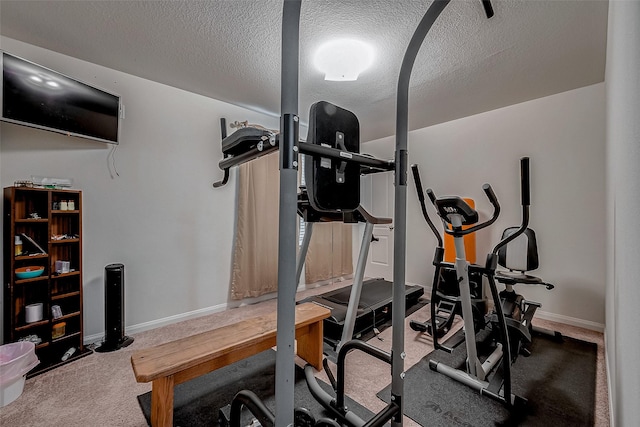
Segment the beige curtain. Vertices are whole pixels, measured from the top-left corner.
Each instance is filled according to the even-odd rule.
[[[334,222],[328,223],[318,223],[314,224],[313,233],[305,262],[305,282],[308,284],[353,274],[352,249],[352,225]]]
[[[231,298],[235,300],[263,295],[277,290],[279,199],[279,152],[275,152],[239,166],[238,181],[237,222],[233,263]]]
[[[279,152],[275,152],[239,166],[238,179],[237,222],[234,246],[231,297],[234,300],[258,296],[277,291],[279,186]],[[316,223],[305,262],[305,283],[313,283],[353,274],[352,251],[352,233],[350,224],[336,223]]]

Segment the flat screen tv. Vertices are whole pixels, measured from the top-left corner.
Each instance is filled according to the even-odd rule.
[[[2,101],[2,120],[8,122],[114,144],[119,144],[120,113],[121,101],[120,97],[10,54],[2,51],[2,86],[0,94]]]

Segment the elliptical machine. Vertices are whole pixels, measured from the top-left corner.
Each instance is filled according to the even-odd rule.
[[[551,337],[560,343],[563,338],[561,333],[534,326],[532,321],[537,309],[541,307],[540,303],[526,299],[515,291],[514,286],[520,284],[544,286],[548,290],[554,289],[554,285],[527,273],[538,268],[539,264],[537,248],[537,240],[534,230],[528,228],[529,218],[530,191],[529,186],[529,158],[522,158],[522,173],[527,175],[527,179],[521,179],[523,200],[522,205],[522,221],[520,227],[509,227],[503,231],[501,242],[492,250],[497,257],[497,263],[506,270],[496,270],[495,277],[496,281],[504,285],[505,289],[500,292],[500,297],[508,326],[512,329],[518,329],[518,334],[510,333],[510,340],[514,359],[519,353],[527,357],[531,354],[528,344],[530,344],[534,334],[543,334]]]
[[[478,231],[489,226],[495,222],[500,212],[500,206],[490,184],[484,184],[483,190],[495,210],[489,220],[479,223],[478,213],[458,196],[437,197],[430,188],[426,192],[444,224],[445,232],[453,236],[456,250],[455,270],[459,286],[460,302],[464,324],[464,339],[467,355],[465,371],[456,369],[434,360],[429,360],[429,366],[433,370],[446,375],[509,407],[526,404],[526,399],[511,393],[511,365],[519,353],[514,348],[519,348],[522,341],[530,342],[531,338],[528,326],[522,323],[520,318],[512,318],[515,312],[512,307],[506,314],[504,302],[497,290],[495,278],[499,250],[524,232],[528,221],[529,193],[529,158],[521,158],[521,183],[524,226],[502,239],[488,256],[484,267],[473,267],[487,279],[495,310],[487,318],[487,323],[491,323],[495,347],[491,354],[482,362],[478,356],[475,333],[478,325],[474,321],[470,290],[470,263],[466,260],[463,237],[467,234]],[[452,352],[453,348],[438,343],[438,334],[433,334],[434,348]],[[432,304],[432,331],[437,329],[435,312]],[[433,260],[437,268],[444,268],[437,258]]]
[[[423,188],[421,182],[418,166],[414,164],[411,168],[423,216],[437,240],[438,244],[434,253],[433,264],[436,268],[434,274],[430,303],[431,311],[431,318],[423,322],[415,320],[410,320],[410,327],[416,332],[425,332],[434,337],[436,341],[448,333],[452,325],[456,315],[462,316],[461,299],[454,263],[445,262],[445,252],[443,238],[428,214],[426,206]],[[487,313],[487,304],[482,281],[482,267],[474,264],[469,264],[469,289],[476,333],[484,326],[484,318]]]

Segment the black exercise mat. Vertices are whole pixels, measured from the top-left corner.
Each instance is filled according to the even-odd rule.
[[[229,404],[237,392],[244,389],[250,390],[257,394],[271,411],[275,412],[275,350],[266,351],[176,386],[174,392],[174,426],[190,427],[207,426],[218,426],[218,416],[219,410]],[[311,396],[304,378],[303,370],[296,366],[295,401],[296,407],[303,407],[309,409],[316,418],[329,416],[321,405]],[[151,400],[151,392],[137,396],[139,403],[147,421],[150,426]],[[348,408],[365,420],[372,417],[373,413],[347,397],[346,401]],[[318,381],[325,390],[333,394],[330,386],[322,382]]]
[[[530,357],[519,356],[512,368],[512,392],[528,399],[527,408],[511,413],[499,403],[478,393],[470,388],[430,369],[428,365],[430,358],[457,368],[465,360],[464,344],[451,355],[441,350],[432,352],[407,371],[405,381],[404,414],[422,425],[453,426],[547,426],[552,423],[558,426],[592,426],[594,422],[596,367],[597,348],[596,344],[565,337],[563,343],[546,336],[536,336],[531,347],[532,353]],[[389,402],[390,385],[376,395],[384,401]]]

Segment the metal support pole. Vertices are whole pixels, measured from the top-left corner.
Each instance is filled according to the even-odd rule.
[[[278,276],[276,378],[275,390],[276,396],[276,426],[293,426],[294,416],[294,385],[295,361],[294,357],[295,329],[296,258],[297,246],[297,153],[298,131],[298,72],[300,0],[285,0],[283,8],[282,36],[281,103],[280,182],[279,223]]]
[[[405,299],[406,247],[406,212],[407,190],[407,173],[408,107],[409,85],[413,65],[419,50],[429,30],[440,14],[448,4],[450,0],[437,0],[432,3],[416,29],[405,53],[400,70],[397,93],[395,169],[395,196],[394,219],[395,225],[394,248],[394,271],[392,329],[393,338],[392,347],[392,372],[391,399],[401,408],[392,422],[392,426],[402,426],[403,403],[402,399],[404,388],[404,320],[406,303]]]
[[[365,268],[371,241],[373,235],[374,223],[366,222],[363,238],[352,286],[346,315],[340,342],[338,344],[336,351],[339,351],[342,345],[353,338],[353,333],[363,285]]]
[[[298,254],[296,269],[296,286],[299,286],[301,276],[302,272],[312,235],[313,229],[313,222],[309,222],[305,224],[305,233],[303,239],[302,245]]]

